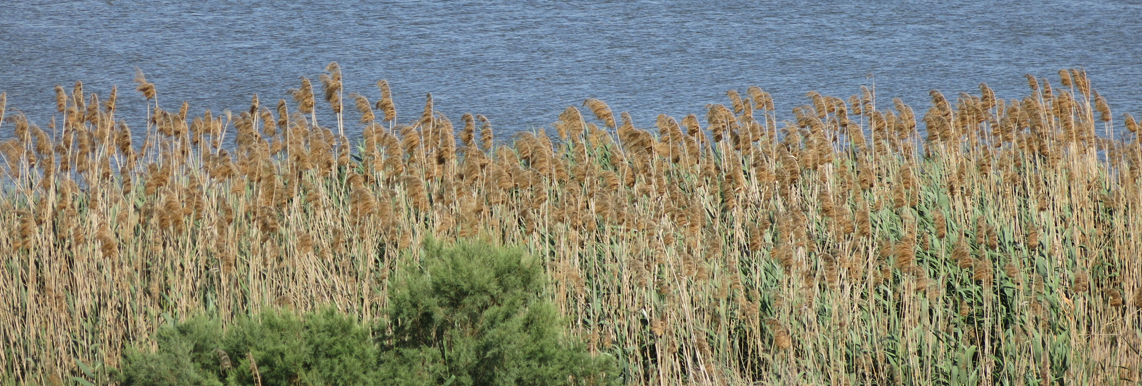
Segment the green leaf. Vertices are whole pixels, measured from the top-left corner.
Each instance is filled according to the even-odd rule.
[[[73,377],[70,378],[75,382],[81,385],[88,386],[95,386],[93,383],[83,378],[73,376]]]
[[[85,364],[82,360],[76,359],[76,362],[79,367],[84,374],[85,375],[89,378],[95,378],[94,374],[94,370],[89,366]]]

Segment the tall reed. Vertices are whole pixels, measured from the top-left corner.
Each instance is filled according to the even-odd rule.
[[[551,295],[576,336],[625,363],[624,375],[631,384],[867,384],[1058,383],[1135,384],[1139,381],[1142,295],[1141,146],[1133,117],[1125,117],[1127,131],[1113,139],[1110,110],[1081,70],[1062,70],[1060,87],[1030,75],[1028,97],[1000,100],[989,87],[951,99],[933,90],[931,107],[920,113],[899,101],[879,104],[871,87],[846,99],[814,93],[781,124],[769,94],[757,87],[727,93],[730,105],[710,105],[703,118],[659,116],[654,129],[642,128],[596,99],[585,101],[589,116],[570,106],[554,123],[559,139],[538,131],[496,141],[490,121],[466,114],[459,129],[428,100],[423,114],[399,124],[387,81],[377,82],[380,95],[350,94],[358,121],[342,119],[341,68],[332,63],[320,78],[324,97],[337,117],[337,131],[318,124],[313,86],[308,79],[272,108],[255,100],[247,111],[188,117],[186,103],[176,112],[160,107],[155,86],[139,73],[135,81],[148,102],[147,134],[139,139],[115,113],[115,91],[104,104],[77,84],[71,95],[57,88],[58,113],[46,131],[16,112],[0,121],[15,134],[0,146],[4,179],[0,205],[0,253],[9,257],[0,273],[0,376],[22,383],[59,383],[115,366],[126,341],[146,341],[162,321],[199,312],[215,313],[225,320],[273,306],[308,311],[330,303],[343,312],[373,321],[385,305],[389,281],[404,259],[418,258],[417,240],[475,238],[523,247],[543,260],[557,287]],[[344,126],[357,124],[363,134],[355,146],[346,141]]]

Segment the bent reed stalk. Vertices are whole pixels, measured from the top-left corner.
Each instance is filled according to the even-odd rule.
[[[757,87],[727,93],[731,103],[710,105],[703,117],[659,117],[653,129],[640,128],[596,98],[567,110],[554,123],[559,139],[538,131],[497,142],[487,118],[465,114],[458,129],[427,100],[424,112],[406,124],[398,124],[387,81],[375,105],[361,94],[350,94],[363,137],[354,145],[344,136],[340,67],[331,63],[319,80],[337,120],[337,131],[317,125],[314,85],[307,79],[274,107],[254,101],[249,111],[189,117],[185,102],[176,112],[159,107],[155,86],[138,73],[138,90],[148,99],[147,135],[139,140],[115,113],[115,89],[106,102],[77,83],[70,95],[57,86],[58,115],[46,132],[17,112],[0,121],[15,137],[0,144],[5,178],[0,199],[0,254],[7,256],[0,274],[0,376],[19,383],[54,384],[90,376],[89,368],[117,366],[125,342],[147,341],[164,319],[211,312],[226,320],[274,306],[306,311],[332,304],[342,312],[375,321],[386,304],[388,284],[403,259],[417,259],[416,242],[430,236],[446,242],[467,238],[521,246],[542,259],[556,286],[550,295],[576,338],[619,359],[631,384],[863,384],[1060,383],[1133,384],[1139,381],[1142,229],[1142,151],[1135,119],[1127,114],[1124,137],[1111,139],[1111,110],[1081,70],[1060,70],[1061,87],[1028,75],[1030,94],[1022,99],[998,100],[989,87],[952,99],[932,90],[930,107],[919,115],[898,99],[884,106],[869,87],[846,100],[810,92],[808,104],[793,109],[794,120],[780,123],[769,94]]]

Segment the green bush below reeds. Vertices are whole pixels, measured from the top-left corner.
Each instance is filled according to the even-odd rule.
[[[114,375],[122,385],[439,385],[536,385],[577,384],[616,384],[620,377],[609,359],[588,354],[583,345],[566,343],[563,329],[553,305],[542,297],[548,286],[541,266],[517,250],[504,250],[481,244],[462,244],[448,249],[435,242],[426,242],[424,258],[411,266],[395,281],[387,317],[374,327],[375,334],[355,319],[331,309],[299,316],[287,310],[265,311],[256,317],[240,318],[224,329],[219,320],[201,316],[163,326],[155,335],[156,351],[140,346],[126,350],[122,369]]]

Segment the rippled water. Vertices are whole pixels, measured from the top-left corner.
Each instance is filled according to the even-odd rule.
[[[8,106],[25,112],[43,126],[54,112],[53,85],[84,81],[87,91],[105,95],[114,83],[129,91],[136,67],[158,86],[161,102],[170,109],[187,99],[195,115],[206,109],[244,111],[255,92],[266,102],[286,98],[286,90],[298,86],[300,76],[316,77],[328,62],[337,61],[343,66],[346,92],[359,92],[375,100],[377,79],[391,82],[401,122],[420,114],[426,92],[432,92],[437,108],[456,121],[463,112],[482,113],[491,119],[500,135],[549,126],[564,108],[594,96],[607,102],[616,111],[630,111],[638,126],[652,126],[656,114],[702,114],[706,103],[726,103],[725,91],[757,84],[774,95],[781,119],[792,119],[791,109],[808,101],[804,94],[811,90],[845,98],[859,92],[861,85],[874,86],[882,103],[898,96],[919,111],[928,105],[928,89],[939,89],[951,98],[962,92],[978,93],[978,83],[987,82],[1001,99],[1021,97],[1028,93],[1024,73],[1056,80],[1059,68],[1084,67],[1096,89],[1107,98],[1119,122],[1124,112],[1142,113],[1142,4],[1124,1],[1046,1],[1003,4],[933,1],[874,2],[838,5],[821,2],[788,2],[778,5],[749,2],[619,1],[546,2],[532,1],[264,1],[251,3],[232,1],[34,1],[5,1],[0,7],[0,90],[8,93]],[[143,130],[143,99],[137,92],[121,92],[120,113],[135,130]]]

